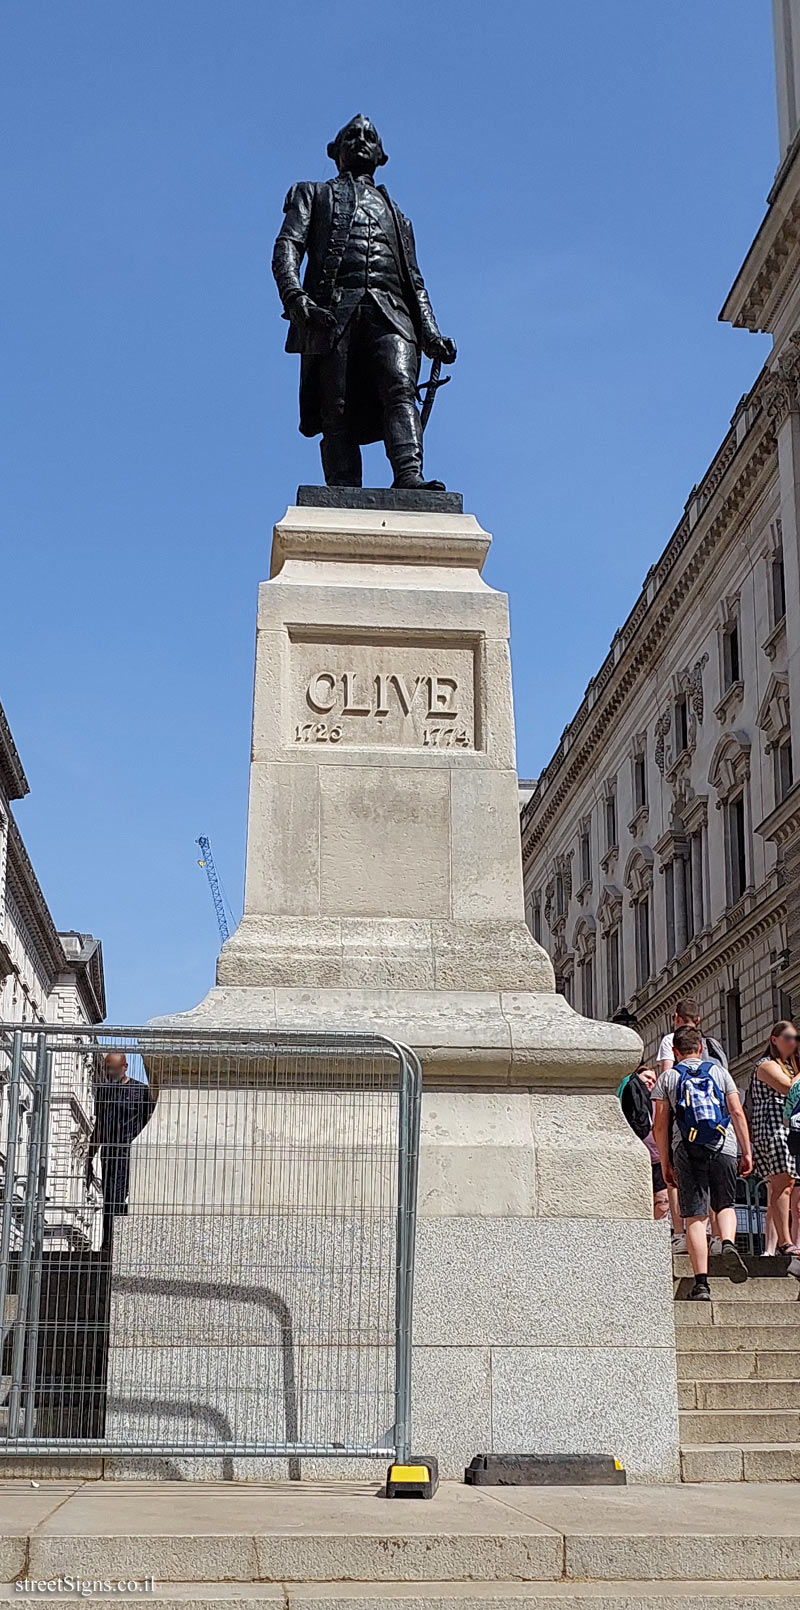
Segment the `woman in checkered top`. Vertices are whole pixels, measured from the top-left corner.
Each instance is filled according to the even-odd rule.
[[[792,1192],[798,1184],[797,1163],[789,1151],[786,1129],[783,1120],[783,1106],[787,1092],[800,1073],[800,1059],[798,1055],[798,1033],[792,1022],[780,1021],[773,1028],[764,1054],[754,1069],[750,1083],[750,1124],[756,1172],[767,1182],[768,1200],[768,1246],[770,1227],[777,1240],[777,1251],[783,1255],[798,1251],[792,1242],[791,1231]]]

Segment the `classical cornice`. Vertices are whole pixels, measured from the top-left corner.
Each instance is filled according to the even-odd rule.
[[[36,946],[41,967],[49,974],[49,989],[57,975],[66,969],[66,957],[46,901],[25,848],[19,829],[13,817],[9,813],[8,835],[7,889],[31,936],[31,940]]]
[[[106,1003],[102,943],[92,936],[71,931],[59,935],[65,955],[64,972],[74,975],[77,988],[89,1022],[100,1023],[106,1015]]]
[[[2,705],[0,705],[0,787],[9,800],[22,799],[29,791],[29,786]]]
[[[49,993],[64,975],[72,975],[88,1021],[96,1024],[105,1018],[106,1004],[102,945],[94,936],[70,932],[64,934],[65,944],[57,930],[13,816],[9,815],[8,825],[7,892],[26,928]],[[2,952],[0,948],[0,978],[3,974]]]
[[[522,815],[523,862],[528,863],[565,802],[571,799],[604,736],[639,683],[648,673],[652,662],[669,635],[675,617],[761,491],[766,470],[776,455],[777,425],[763,404],[771,376],[763,369],[751,392],[742,400],[729,433],[700,485],[692,491],[684,516],[659,560],[651,569],[633,610],[613,641],[607,658],[589,685],[578,711],[565,729],[556,752],[542,772]]]
[[[796,284],[800,257],[800,142],[796,141],[784,162],[768,199],[768,209],[720,313],[719,320],[753,332],[772,333],[781,304],[792,285]]]

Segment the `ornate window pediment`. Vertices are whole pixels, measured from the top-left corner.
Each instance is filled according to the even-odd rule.
[[[576,925],[573,937],[573,949],[577,956],[580,964],[585,962],[590,956],[594,956],[596,949],[596,926],[594,918],[587,916],[581,918]]]
[[[653,884],[653,852],[649,847],[643,846],[632,851],[627,862],[624,875],[624,884],[630,895],[630,905],[635,905],[651,891]]]
[[[621,923],[623,907],[623,894],[616,885],[606,884],[597,909],[597,919],[604,937]]]
[[[790,733],[790,714],[788,677],[772,674],[757,716],[758,727],[767,736],[766,751],[768,753]]]
[[[749,781],[751,740],[745,732],[736,730],[722,737],[716,747],[709,771],[709,782],[718,794],[718,804],[722,804],[734,793]]]

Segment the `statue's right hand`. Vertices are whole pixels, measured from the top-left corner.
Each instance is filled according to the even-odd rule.
[[[335,324],[335,317],[329,311],[320,307],[309,297],[302,294],[293,301],[289,310],[290,319],[295,322],[303,328],[308,328],[312,325],[322,328],[333,328]]]

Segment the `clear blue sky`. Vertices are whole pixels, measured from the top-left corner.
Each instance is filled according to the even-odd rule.
[[[111,1018],[128,1023],[196,1003],[212,981],[217,939],[213,910],[193,840],[208,831],[233,906],[241,904],[256,585],[267,573],[270,530],[301,483],[319,480],[317,448],[296,433],[297,360],[288,358],[268,259],[289,182],[329,174],[325,143],[356,109],[376,119],[391,159],[383,177],[415,224],[421,261],[442,328],[459,342],[460,360],[430,424],[428,463],[495,535],[487,579],[511,594],[520,773],[532,776],[543,765],[766,354],[766,343],[715,320],[761,214],[777,160],[769,0],[382,0],[292,0],[0,0],[3,369],[0,691],[33,791],[16,813],[57,922],[103,937]],[[385,484],[386,463],[375,447],[371,478]]]

